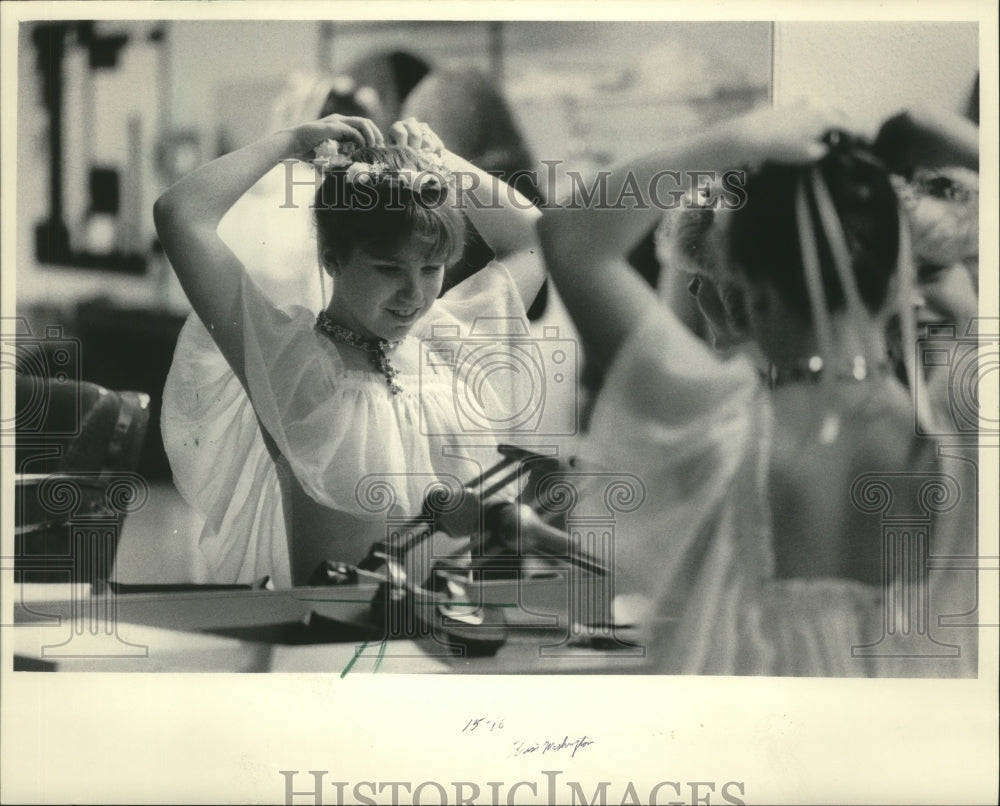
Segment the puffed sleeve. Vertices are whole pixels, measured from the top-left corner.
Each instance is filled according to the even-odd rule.
[[[507,318],[517,323],[517,327],[526,327],[526,311],[513,278],[503,262],[495,260],[448,291],[436,304],[429,315],[431,322],[446,318],[472,326],[479,320],[482,325],[486,318],[493,320]]]
[[[291,584],[285,525],[277,474],[262,438],[255,415],[243,387],[197,316],[192,313],[180,334],[164,390],[160,429],[177,490],[204,522],[198,547],[208,566],[212,581],[223,583],[247,583],[268,574],[280,588]]]
[[[440,299],[421,325],[420,338],[452,362],[456,370],[456,405],[462,414],[468,413],[483,431],[492,429],[508,443],[540,434],[568,433],[568,425],[575,421],[576,381],[577,375],[575,345],[553,327],[536,328],[528,320],[524,304],[512,275],[504,263],[495,260],[449,291]]]

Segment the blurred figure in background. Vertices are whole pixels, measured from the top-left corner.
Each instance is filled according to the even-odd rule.
[[[470,160],[480,168],[510,185],[536,204],[542,201],[537,184],[529,172],[536,168],[536,163],[518,127],[514,116],[501,91],[492,80],[476,70],[461,71],[441,69],[432,72],[414,88],[403,105],[403,115],[425,119],[440,132],[445,143],[460,149],[474,158]]]
[[[898,318],[890,322],[890,337],[898,375],[909,383],[903,359],[917,351],[916,338],[926,338],[932,325],[937,337],[949,332],[948,342],[977,336],[973,322],[978,313],[979,195],[979,126],[968,118],[943,109],[926,107],[909,110],[891,117],[881,127],[873,148],[892,170],[894,184],[909,227],[916,276],[912,303],[916,325],[915,333],[902,333]],[[926,409],[934,415],[935,428],[946,427],[954,415],[955,376],[950,362],[920,367],[920,380],[927,395]],[[968,111],[978,116],[978,79]]]
[[[317,311],[325,304],[322,271],[317,267],[315,233],[308,204],[300,200],[311,198],[305,191],[294,194],[295,204],[284,204],[286,183],[291,179],[302,184],[313,181],[313,166],[299,164],[275,166],[247,191],[222,219],[219,229],[221,238],[237,256],[267,296],[280,307],[296,303]],[[289,75],[284,91],[275,99],[267,131],[276,131],[314,117],[327,107],[330,96],[341,96],[346,81],[337,77],[299,71]],[[296,185],[293,189],[305,190],[304,185]]]
[[[324,107],[323,114],[339,113],[348,115],[357,114],[367,116],[381,128],[388,129],[391,124],[413,114],[405,110],[405,103],[412,92],[432,71],[432,65],[420,56],[404,51],[392,51],[375,53],[357,60],[343,71],[343,76],[354,82],[355,88],[349,97],[330,98],[328,107]],[[360,104],[351,112],[350,103]]]
[[[437,69],[429,73],[412,91],[403,104],[401,116],[424,120],[437,131],[448,148],[466,155],[469,161],[485,172],[500,179],[537,206],[543,202],[535,174],[537,165],[518,127],[514,116],[501,91],[491,79],[476,70],[459,70]],[[493,256],[482,240],[473,235],[460,262],[450,269],[445,281],[445,290],[457,284],[489,263]],[[527,312],[530,319],[535,320],[545,311],[547,296],[547,283]]]

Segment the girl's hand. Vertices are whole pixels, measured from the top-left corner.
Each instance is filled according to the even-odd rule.
[[[294,156],[303,161],[311,161],[314,156],[314,149],[323,142],[330,139],[340,142],[352,142],[359,146],[384,145],[384,137],[376,125],[367,118],[333,114],[317,121],[301,124],[290,130],[294,141],[292,147]]]
[[[772,161],[794,164],[815,161],[825,156],[828,146],[822,142],[822,136],[832,129],[851,130],[846,116],[842,111],[828,107],[819,107],[805,102],[788,106],[754,112],[741,119],[737,134],[744,139],[748,156],[753,162]]]
[[[441,158],[445,151],[444,144],[427,124],[410,117],[402,121],[398,121],[391,126],[389,132],[390,144],[398,146],[407,146],[417,151],[428,152]]]

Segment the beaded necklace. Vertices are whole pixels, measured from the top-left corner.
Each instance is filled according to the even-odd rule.
[[[398,374],[397,369],[392,366],[389,354],[401,344],[403,340],[374,340],[368,339],[349,329],[333,322],[328,313],[324,310],[317,315],[316,326],[334,341],[363,351],[367,353],[373,365],[385,378],[390,390],[393,395],[398,394],[403,391],[402,386],[395,380]]]
[[[773,389],[793,383],[819,383],[829,371],[820,356],[815,355],[790,364],[780,366],[773,364],[761,372],[762,379],[769,388]],[[864,381],[884,376],[891,371],[887,362],[872,365],[862,356],[856,355],[849,363],[838,368],[828,377],[839,380],[854,381]]]

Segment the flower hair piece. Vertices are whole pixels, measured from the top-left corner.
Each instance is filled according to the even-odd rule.
[[[358,162],[352,162],[347,165],[346,172],[347,181],[356,185],[369,185],[378,184],[383,178],[383,176],[389,176],[389,167],[383,163],[379,162],[372,163]]]
[[[328,174],[333,170],[351,165],[354,161],[352,156],[358,147],[352,142],[342,142],[332,139],[327,139],[314,148],[316,166]]]
[[[445,167],[439,155],[435,152],[421,151],[420,155],[432,165],[430,170],[401,169],[396,172],[383,162],[371,163],[355,160],[354,155],[358,147],[352,142],[340,142],[328,139],[315,148],[315,165],[325,173],[345,169],[346,179],[350,184],[371,186],[387,184],[405,188],[423,200],[428,201],[440,198],[450,177],[450,173]]]

